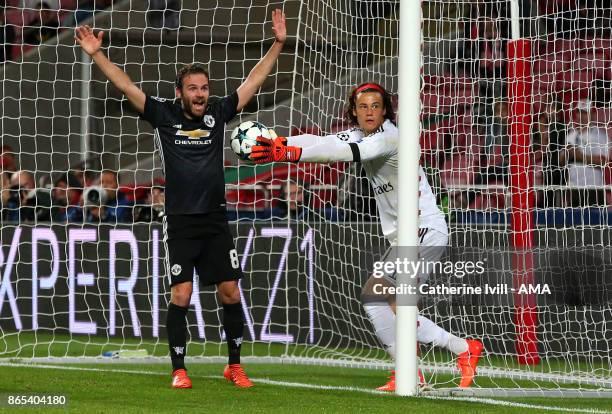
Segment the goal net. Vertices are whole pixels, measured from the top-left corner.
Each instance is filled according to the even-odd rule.
[[[2,72],[2,248],[0,252],[0,358],[104,360],[102,355],[146,355],[166,363],[165,314],[169,296],[159,204],[163,199],[163,176],[151,129],[72,41],[75,20],[106,31],[104,50],[148,95],[173,98],[176,69],[195,60],[209,66],[212,96],[221,97],[234,91],[271,45],[270,12],[282,6],[287,16],[289,38],[276,68],[254,100],[227,128],[227,136],[241,121],[258,120],[282,135],[335,133],[348,127],[342,115],[348,90],[365,81],[378,82],[397,95],[399,1],[206,1],[114,2],[107,10],[75,12],[78,1],[54,3],[50,18],[27,1],[7,0],[6,21],[16,32]],[[427,295],[421,312],[456,335],[481,339],[485,348],[473,392],[608,394],[612,388],[610,241],[609,141],[612,44],[609,6],[595,4],[576,11],[566,1],[520,1],[520,40],[512,41],[510,2],[445,1],[422,2],[421,161],[451,228],[448,261],[487,261],[484,277],[432,274],[429,285],[500,287],[484,295]],[[228,216],[246,278],[240,282],[246,324],[242,355],[253,360],[390,368],[393,364],[378,341],[360,303],[361,287],[388,246],[381,232],[372,189],[359,164],[253,166],[239,161],[228,147],[225,155]],[[219,304],[212,288],[195,285],[189,315],[188,357],[204,361],[225,359]],[[428,383],[435,388],[456,388],[459,376],[454,357],[442,350],[421,346],[420,363]],[[108,203],[122,202],[112,218],[104,206],[96,219],[94,192]],[[548,287],[551,291],[505,292],[523,285]],[[117,172],[118,186],[108,181]]]

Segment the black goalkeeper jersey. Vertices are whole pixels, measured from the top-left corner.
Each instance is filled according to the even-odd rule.
[[[225,124],[235,116],[239,96],[235,93],[208,104],[205,114],[201,120],[191,120],[185,117],[181,106],[170,100],[148,96],[141,117],[152,125],[155,131],[155,146],[159,150],[166,180],[165,197],[165,211],[167,215],[199,214],[225,210],[225,188],[223,154]]]

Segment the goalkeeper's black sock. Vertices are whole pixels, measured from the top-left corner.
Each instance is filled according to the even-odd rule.
[[[228,346],[229,364],[240,364],[240,355],[244,326],[244,321],[242,307],[240,302],[233,304],[223,304],[223,319],[224,329]]]
[[[186,352],[186,343],[187,327],[186,318],[188,307],[181,307],[174,304],[170,303],[168,307],[166,327],[167,327],[167,331],[169,347],[172,362],[173,372],[178,369],[185,369],[184,360]]]

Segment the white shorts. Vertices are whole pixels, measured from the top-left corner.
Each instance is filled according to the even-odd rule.
[[[419,239],[419,259],[426,263],[439,261],[445,252],[448,245],[448,235],[446,234],[431,228],[420,228],[418,233]],[[417,283],[423,283],[427,281],[431,273],[425,269],[417,274]],[[388,260],[394,249],[397,245],[395,240],[388,249],[381,260],[382,261]],[[385,278],[390,281],[395,285],[396,283],[396,273],[385,275]]]

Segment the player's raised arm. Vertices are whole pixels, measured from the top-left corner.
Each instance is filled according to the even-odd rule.
[[[78,26],[75,30],[75,40],[88,55],[93,59],[96,64],[110,81],[123,93],[139,113],[143,113],[146,99],[145,93],[133,83],[127,74],[109,60],[101,49],[102,40],[105,32],[99,31],[97,35],[94,35],[93,31],[88,25],[83,26]]]
[[[240,86],[237,91],[239,100],[237,107],[237,111],[242,110],[252,98],[272,70],[280,54],[286,39],[286,31],[285,14],[279,9],[272,11],[272,27],[275,37],[275,41],[264,57],[260,60],[250,72],[246,79]]]

